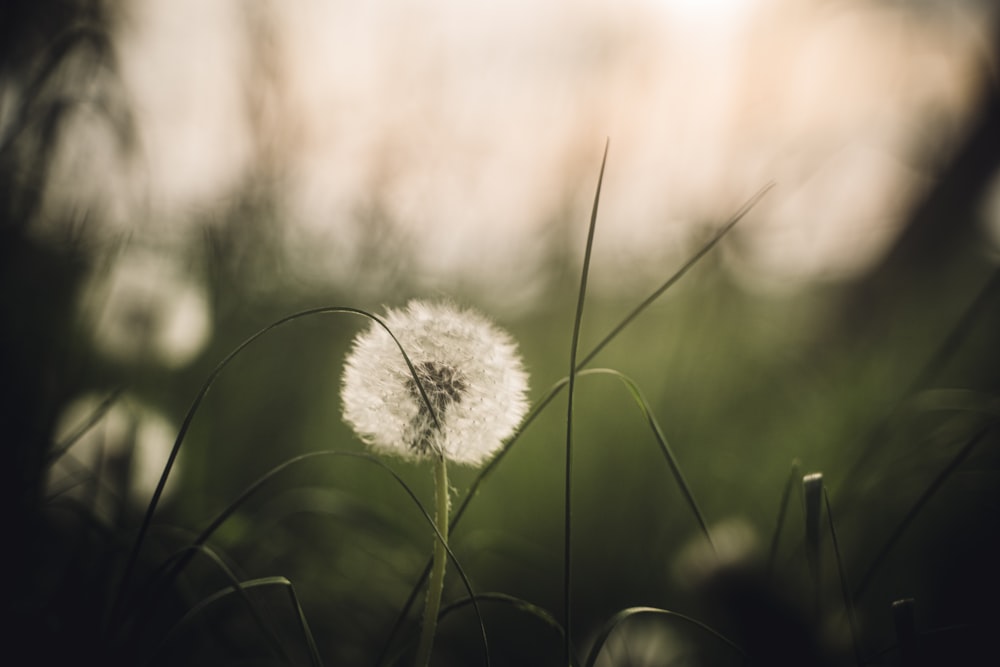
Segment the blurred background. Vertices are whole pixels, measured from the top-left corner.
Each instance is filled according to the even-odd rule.
[[[91,651],[111,660],[103,624],[135,529],[185,413],[214,366],[254,331],[297,310],[328,304],[379,310],[415,298],[451,298],[487,313],[520,342],[536,400],[568,370],[570,337],[587,228],[605,140],[610,139],[581,344],[584,353],[673,273],[763,185],[777,184],[721,243],[592,362],[630,375],[646,394],[706,516],[742,567],[770,550],[790,470],[824,473],[866,661],[897,664],[891,602],[915,597],[919,630],[930,654],[960,660],[985,642],[982,626],[997,622],[998,403],[1000,311],[1000,110],[997,106],[998,13],[986,0],[667,0],[512,2],[484,8],[458,2],[196,1],[9,0],[0,7],[0,262],[3,466],[17,636],[45,663]],[[620,382],[589,376],[578,384],[574,490],[574,640],[583,649],[616,610],[642,604],[687,612],[748,645],[796,630],[832,655],[851,654],[836,562],[824,537],[822,614],[755,626],[740,599],[812,601],[796,480],[777,550],[778,584],[745,589],[725,578],[712,585],[713,560],[698,550],[699,531],[644,418]],[[290,468],[228,520],[211,542],[244,579],[282,575],[293,581],[327,664],[373,664],[431,548],[428,526],[391,476],[364,461],[333,458]],[[196,413],[144,554],[150,568],[187,542],[261,474],[298,454],[325,449],[364,450],[339,418],[341,361],[362,320],[328,315],[292,323],[258,340],[224,372]],[[564,398],[543,412],[488,478],[452,538],[474,588],[522,597],[562,619]],[[172,636],[154,663],[249,659],[268,650],[243,602],[223,600]],[[610,642],[604,664],[737,664],[724,648],[691,630],[644,622]],[[505,605],[483,606],[497,664],[555,664],[562,646],[555,630]],[[194,561],[139,640],[154,646],[182,613],[229,582],[205,557]],[[441,664],[480,660],[474,616],[464,607],[441,624]],[[303,649],[286,597],[263,592],[271,622],[294,653]],[[433,495],[426,466],[391,462],[426,505]],[[477,471],[457,469],[452,482],[461,497]],[[452,570],[444,600],[466,595]],[[414,609],[402,637],[418,627]]]

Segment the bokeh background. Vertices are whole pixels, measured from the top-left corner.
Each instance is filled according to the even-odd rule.
[[[897,664],[891,602],[914,597],[920,631],[930,656],[972,657],[997,619],[997,456],[1000,211],[997,11],[985,0],[785,0],[510,2],[485,8],[458,2],[188,1],[9,0],[0,9],[0,254],[3,476],[15,635],[43,664],[90,652],[112,661],[102,629],[127,549],[166,454],[194,397],[217,363],[254,331],[299,309],[335,304],[377,311],[413,298],[449,298],[487,313],[517,339],[531,377],[533,401],[565,375],[586,233],[605,141],[610,140],[580,345],[584,352],[699,249],[756,191],[776,184],[723,241],[593,361],[630,375],[646,394],[705,514],[736,559],[769,552],[790,470],[825,474],[845,573],[855,589],[863,655],[874,664]],[[616,379],[589,376],[578,383],[574,464],[574,640],[583,649],[615,611],[640,604],[683,611],[747,643],[798,631],[851,655],[830,534],[823,540],[823,615],[756,625],[732,595],[698,588],[715,561],[699,550],[699,530],[640,411]],[[430,550],[429,527],[386,471],[363,461],[333,458],[291,468],[238,510],[210,542],[244,578],[284,576],[293,582],[327,664],[373,664]],[[150,568],[188,541],[259,476],[295,455],[323,449],[364,450],[339,418],[341,361],[362,319],[328,314],[287,325],[258,340],[221,375],[193,420],[144,556]],[[452,542],[477,591],[516,595],[562,618],[564,397],[543,413],[485,481]],[[270,650],[242,602],[224,599],[170,638],[154,663],[254,660]],[[638,623],[609,643],[605,664],[701,664],[734,658],[690,628]],[[556,664],[562,651],[556,631],[506,605],[483,605],[497,664]],[[777,552],[778,583],[754,595],[812,601],[796,480]],[[147,649],[188,609],[229,582],[207,558],[195,560],[150,624]],[[478,631],[467,607],[441,624],[441,661],[478,661]],[[304,649],[282,594],[263,593],[271,623],[295,653]],[[426,466],[389,462],[427,505],[433,495]],[[879,550],[923,497],[927,500],[883,560]],[[460,497],[477,472],[458,468],[451,476]],[[445,601],[466,595],[452,569]]]

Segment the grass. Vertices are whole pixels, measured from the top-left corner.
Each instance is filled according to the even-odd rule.
[[[165,469],[138,526],[76,527],[79,537],[60,585],[64,590],[100,591],[85,604],[104,627],[88,622],[92,651],[105,662],[153,665],[195,661],[274,664],[407,664],[431,647],[416,640],[413,607],[431,571],[422,537],[433,532],[459,577],[446,580],[431,664],[632,665],[620,648],[651,640],[628,634],[640,619],[696,664],[908,664],[920,643],[934,655],[965,655],[941,634],[982,642],[991,612],[956,608],[927,575],[963,562],[940,551],[925,560],[912,554],[939,536],[921,523],[962,473],[994,471],[997,413],[977,391],[978,409],[967,409],[968,394],[950,394],[931,438],[950,456],[928,457],[926,477],[894,486],[892,462],[876,470],[856,466],[845,442],[858,432],[887,433],[878,396],[898,370],[879,365],[803,367],[802,359],[786,359],[778,378],[819,394],[800,396],[776,388],[765,400],[747,398],[747,377],[765,368],[753,348],[775,344],[739,312],[726,320],[742,326],[735,338],[696,320],[708,300],[732,298],[698,285],[657,312],[653,306],[704,258],[771,187],[763,188],[678,269],[624,314],[606,315],[617,303],[588,303],[587,286],[604,166],[602,161],[572,323],[568,373],[540,395],[517,432],[487,465],[478,471],[456,470],[452,480],[463,491],[446,525],[438,526],[420,498],[428,498],[426,466],[384,461],[361,451],[338,423],[335,404],[286,416],[267,408],[274,370],[255,371],[254,361],[285,353],[294,329],[327,314],[380,320],[368,311],[347,307],[308,308],[276,319],[225,354],[204,380],[187,410]],[[222,501],[201,532],[166,531],[159,499],[182,444],[208,487],[194,506]],[[305,354],[283,385],[301,399],[337,393],[317,383],[317,366],[336,363],[346,344],[343,340],[324,354]],[[337,502],[328,509],[304,501],[265,531],[260,516],[276,505],[280,490],[337,489]],[[935,369],[955,358],[986,311],[979,298],[930,358]],[[297,455],[277,446],[259,461],[242,450],[267,444],[252,433],[264,421],[300,444]],[[521,338],[528,359],[538,359],[553,328],[546,319]],[[991,514],[973,503],[936,505],[936,512],[984,523]],[[718,520],[740,514],[769,549],[755,548]],[[873,491],[861,481],[868,474],[882,475],[878,511],[856,505]],[[599,321],[608,331],[584,353],[583,306],[591,307],[587,332]],[[223,405],[234,405],[244,428],[212,421]],[[883,456],[907,455],[907,448],[888,437],[873,444]],[[432,417],[435,411],[402,345],[400,350]],[[913,604],[943,601],[930,617],[915,617]],[[59,591],[46,608],[69,621]],[[980,543],[991,549],[996,531],[983,524]],[[310,341],[328,338],[331,330],[311,324]],[[565,420],[549,408],[566,391]],[[925,370],[910,395],[932,383],[934,372]],[[45,508],[47,522],[67,505],[56,502]],[[801,483],[801,516],[795,516],[795,482]],[[115,393],[83,427],[99,422]],[[54,450],[54,457],[70,448],[83,430]],[[601,353],[612,368],[588,368]],[[624,391],[608,389],[599,377],[612,377]],[[240,489],[237,482],[254,469],[261,471]],[[679,311],[690,320],[671,322]]]

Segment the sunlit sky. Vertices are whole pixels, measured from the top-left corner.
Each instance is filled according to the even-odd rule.
[[[554,219],[578,221],[580,249],[605,139],[611,144],[602,202],[595,269],[608,273],[658,271],[663,262],[687,251],[697,225],[721,223],[761,186],[777,183],[725,254],[730,267],[751,286],[767,288],[801,279],[836,278],[861,270],[889,244],[906,210],[934,174],[928,169],[959,140],[978,82],[969,74],[987,36],[981,20],[961,3],[921,3],[926,12],[907,9],[913,3],[786,0],[718,0],[714,2],[567,0],[483,4],[449,1],[385,0],[372,3],[149,0],[134,4],[115,30],[122,77],[140,129],[141,160],[86,171],[55,197],[57,205],[79,205],[82,198],[110,198],[105,232],[172,237],[230,199],[257,169],[280,177],[280,216],[296,269],[309,279],[354,284],[380,277],[359,277],[358,250],[372,240],[364,212],[376,207],[391,225],[384,241],[405,248],[414,283],[441,290],[458,276],[508,296],[530,295],[532,270]]]

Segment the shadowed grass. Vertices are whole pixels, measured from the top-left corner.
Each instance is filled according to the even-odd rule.
[[[656,615],[678,620],[698,628],[719,640],[722,643],[728,646],[746,662],[747,657],[745,653],[739,646],[716,630],[698,620],[681,613],[659,608],[649,607],[633,607],[619,611],[605,624],[599,633],[583,667],[594,667],[610,635],[621,625],[632,618],[641,615]]]
[[[477,614],[483,642],[485,664],[490,665],[488,640],[481,612],[476,602],[471,583],[461,564],[415,493],[395,471],[379,458],[368,453],[331,450],[323,450],[303,454],[288,460],[271,469],[248,487],[232,502],[223,509],[198,536],[193,543],[170,559],[151,578],[145,599],[140,601],[148,609],[155,605],[157,595],[178,576],[210,538],[236,510],[282,472],[295,465],[321,457],[347,457],[368,461],[388,472],[404,490],[414,503],[426,522],[431,526],[438,541],[442,544],[460,576]]]
[[[838,568],[839,581],[844,604],[848,619],[850,633],[856,662],[859,667],[863,664],[862,653],[860,643],[860,638],[854,604],[850,592],[845,566],[843,562],[835,525],[831,503],[827,489],[823,487],[823,497],[826,507],[831,539]]]
[[[311,664],[315,667],[319,667],[323,664],[313,635],[292,583],[285,577],[269,577],[240,582],[232,571],[212,549],[205,545],[200,545],[191,548],[207,556],[230,581],[231,585],[203,599],[189,611],[171,627],[150,656],[150,660],[176,636],[212,604],[233,594],[238,594],[244,602],[257,625],[261,628],[272,646],[287,663],[292,663],[287,650],[269,624],[265,622],[256,604],[246,592],[250,589],[271,586],[283,586],[287,588],[297,621],[310,655]]]
[[[442,609],[440,615],[441,619],[450,614],[472,604],[476,601],[497,603],[513,608],[539,620],[557,632],[561,640],[565,638],[565,631],[553,615],[542,607],[518,597],[502,593],[480,593],[474,598],[463,598],[453,602]],[[579,661],[574,648],[570,653],[570,666],[578,667]]]
[[[925,490],[889,536],[874,558],[854,591],[853,599],[856,604],[872,582],[875,573],[882,564],[897,542],[922,509],[947,480],[968,457],[980,442],[984,440],[992,428],[986,427],[977,432],[961,449]]]

